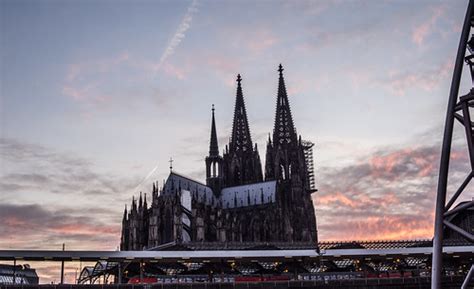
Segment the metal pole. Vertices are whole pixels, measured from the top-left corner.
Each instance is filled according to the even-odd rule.
[[[60,284],[64,284],[64,261],[61,261],[61,273]],[[65,251],[65,245],[63,242],[62,247],[62,251]]]
[[[446,117],[442,149],[440,163],[440,171],[439,175],[435,213],[434,233],[433,244],[432,271],[432,280],[431,289],[441,289],[442,254],[443,242],[443,217],[445,209],[447,187],[449,166],[454,120],[454,112],[458,97],[461,76],[462,72],[465,53],[470,30],[470,21],[473,2],[474,1],[470,0],[466,14],[458,48],[451,86]]]
[[[122,269],[121,262],[119,262],[118,265],[118,282],[116,283],[121,284],[122,280]]]
[[[472,278],[474,277],[474,264],[473,264],[470,269],[461,287],[461,289],[467,289],[471,279]]]
[[[16,284],[16,259],[14,259],[13,272],[13,284]]]
[[[139,266],[140,270],[140,284],[143,284],[143,276],[144,278],[143,273],[143,260],[140,260],[140,268]]]

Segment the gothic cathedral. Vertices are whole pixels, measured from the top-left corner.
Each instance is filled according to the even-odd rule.
[[[138,203],[133,199],[130,211],[125,210],[122,223],[121,250],[141,250],[150,249],[169,242],[304,242],[317,243],[316,219],[311,195],[315,192],[312,148],[313,144],[298,136],[293,120],[283,75],[283,69],[280,63],[279,70],[279,78],[273,134],[269,136],[266,148],[265,170],[263,174],[258,147],[252,141],[242,89],[242,78],[238,74],[236,97],[232,131],[229,144],[225,146],[222,157],[219,152],[216,124],[213,106],[212,113],[209,155],[205,158],[206,172],[206,184],[194,180],[172,171],[161,188],[153,183],[151,207],[148,207],[147,200],[140,195]]]

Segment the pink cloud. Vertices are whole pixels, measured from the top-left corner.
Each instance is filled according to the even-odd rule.
[[[346,218],[344,222],[333,223],[332,226],[338,226],[341,230],[324,231],[320,236],[323,241],[346,241],[359,240],[363,241],[378,240],[392,240],[415,239],[427,239],[431,238],[433,234],[432,223],[432,216],[429,216],[425,219],[419,219],[414,217],[396,216],[371,216],[364,218]],[[323,229],[328,225],[323,225]]]
[[[255,54],[259,54],[264,51],[276,44],[279,40],[276,36],[271,30],[262,28],[257,30],[256,30],[252,33],[249,36],[246,42],[249,49],[251,51]]]
[[[319,170],[319,192],[313,195],[320,236],[320,240],[346,240],[403,239],[432,238],[434,201],[436,192],[439,160],[439,144],[420,145],[397,148],[385,148],[370,154],[342,167],[327,167]],[[459,185],[468,171],[468,157],[465,151],[455,146],[452,151],[450,191],[456,190],[455,185]]]
[[[240,67],[240,63],[237,59],[229,57],[224,55],[218,54],[209,54],[204,57],[204,63],[198,65],[205,65],[215,72],[217,76],[224,82],[226,86],[231,87],[235,87],[235,80]],[[245,76],[242,77],[245,78]]]
[[[117,213],[117,222],[108,223],[98,219],[93,210],[83,209],[84,216],[76,216],[72,215],[73,209],[65,209],[49,210],[39,205],[24,205],[2,204],[0,215],[0,232],[2,236],[9,236],[4,238],[0,238],[0,248],[19,249],[56,249],[61,243],[66,243],[70,249],[76,250],[83,248],[104,249],[113,250],[119,243],[121,229],[120,224],[120,213]],[[30,241],[35,239],[35,243]]]
[[[426,37],[431,33],[434,26],[439,18],[444,14],[445,10],[445,8],[441,6],[432,9],[432,13],[428,19],[424,22],[414,27],[412,34],[412,39],[414,43],[415,43],[419,46],[423,45],[424,42]]]
[[[316,200],[316,206],[321,205],[329,205],[335,203],[339,203],[346,206],[353,207],[351,208],[357,207],[358,203],[353,200],[340,192],[335,192],[332,194],[323,196],[317,199]]]
[[[397,196],[392,192],[388,193],[382,197],[376,197],[370,196],[364,193],[358,192],[347,192],[343,194],[342,192],[335,192],[333,193],[324,195],[316,199],[316,206],[320,205],[329,206],[335,205],[339,206],[340,205],[348,207],[355,209],[363,208],[369,206],[376,206],[382,208],[387,207],[390,205],[399,203]]]
[[[98,230],[102,234],[115,237],[120,235],[121,229],[119,225],[106,226],[102,226],[101,225],[99,229],[96,225],[91,224],[77,223],[70,223],[51,227],[49,230],[55,233],[66,236],[69,235],[78,235],[89,236],[87,235],[93,236],[97,234]]]
[[[167,62],[161,66],[161,69],[166,75],[174,77],[180,80],[181,80],[185,79],[189,71],[189,68],[184,68],[176,66],[173,65]]]
[[[88,119],[97,110],[102,110],[114,108],[131,108],[136,103],[141,103],[144,99],[156,101],[158,96],[161,104],[165,96],[157,95],[156,88],[155,77],[168,77],[179,80],[185,79],[192,69],[191,63],[185,62],[179,65],[174,64],[167,61],[160,66],[157,61],[150,61],[146,59],[135,57],[127,52],[125,52],[105,58],[70,64],[61,86],[61,94],[79,105],[80,115]]]
[[[450,59],[439,66],[425,71],[402,72],[398,71],[391,71],[389,74],[390,78],[387,82],[386,80],[384,85],[385,85],[396,95],[400,96],[404,95],[407,89],[414,88],[419,88],[429,92],[438,87],[441,82],[450,75],[453,69],[453,63]]]

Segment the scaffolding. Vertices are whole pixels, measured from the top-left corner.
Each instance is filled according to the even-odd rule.
[[[315,180],[314,163],[313,158],[313,148],[314,144],[310,141],[302,141],[303,150],[304,154],[305,162],[307,170],[307,177],[309,190],[311,193],[317,191],[316,189]]]

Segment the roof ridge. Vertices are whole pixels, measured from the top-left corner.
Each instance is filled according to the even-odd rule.
[[[171,171],[173,172],[170,172],[170,176],[174,174],[174,175],[187,179],[187,180],[195,182],[212,190],[212,189],[202,182],[192,178],[176,172],[175,171]]]
[[[227,189],[243,187],[248,186],[260,184],[270,183],[274,182],[274,183],[278,182],[276,180],[272,180],[270,181],[266,181],[253,183],[240,185],[236,186],[227,187],[223,188],[223,190]]]

